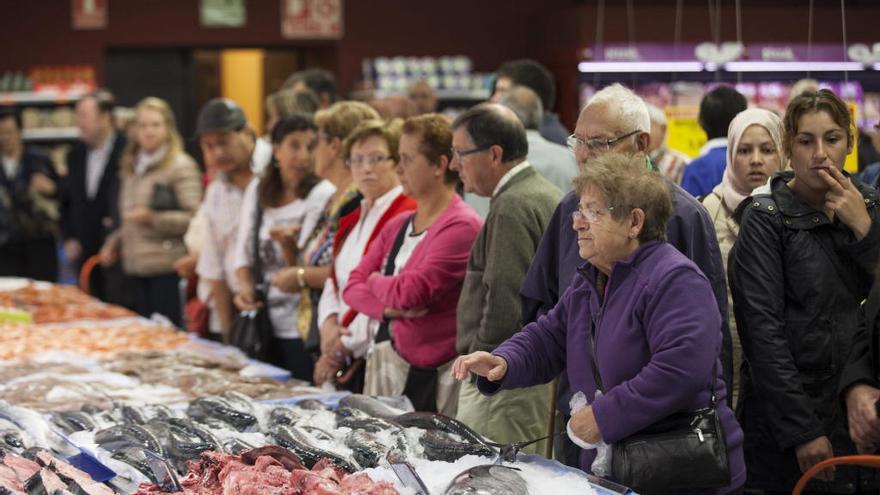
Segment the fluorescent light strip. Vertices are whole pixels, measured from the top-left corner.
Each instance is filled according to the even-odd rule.
[[[657,73],[674,72],[699,72],[703,71],[703,64],[695,61],[691,62],[685,61],[676,61],[672,62],[579,62],[578,67],[579,71],[583,73],[615,73],[638,72],[653,72]]]
[[[724,69],[729,72],[801,72],[814,71],[818,72],[825,71],[861,71],[865,70],[865,66],[861,63],[857,62],[781,62],[759,61],[733,61],[725,64]]]

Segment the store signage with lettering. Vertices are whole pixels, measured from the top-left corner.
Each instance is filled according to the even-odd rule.
[[[343,11],[342,0],[281,0],[281,30],[283,38],[292,39],[340,39],[343,35]]]
[[[107,4],[108,0],[71,0],[71,18],[72,28],[78,30],[82,30],[105,29],[107,26],[108,8]]]

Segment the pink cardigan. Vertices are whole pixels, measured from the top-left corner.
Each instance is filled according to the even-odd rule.
[[[395,319],[392,326],[394,344],[399,354],[412,365],[427,368],[437,367],[455,357],[456,323],[456,308],[465,275],[470,250],[483,222],[482,218],[456,194],[447,208],[428,229],[426,236],[415,249],[404,268],[396,276],[370,275],[384,269],[385,259],[403,225],[413,213],[405,211],[387,223],[356,269],[350,275],[342,297],[351,307],[373,319],[381,320],[384,308],[407,309],[429,308],[429,313],[419,319]]]

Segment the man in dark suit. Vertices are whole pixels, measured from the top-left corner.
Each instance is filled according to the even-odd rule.
[[[58,226],[58,175],[49,158],[35,149],[25,146],[22,137],[21,115],[13,110],[0,108],[0,190],[0,276],[17,276],[52,282],[57,281],[58,271],[56,241]]]
[[[125,136],[114,129],[112,115],[115,104],[113,95],[107,90],[98,90],[85,96],[77,102],[75,110],[76,123],[81,133],[81,142],[76,143],[67,155],[68,174],[65,180],[64,199],[61,222],[65,254],[78,272],[88,258],[98,253],[105,240],[105,236],[118,225],[118,163],[126,143]],[[92,293],[98,297],[110,293],[101,277],[94,277]]]

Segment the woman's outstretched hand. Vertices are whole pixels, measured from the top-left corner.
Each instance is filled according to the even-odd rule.
[[[458,357],[451,368],[451,373],[457,380],[465,380],[468,376],[469,372],[485,377],[491,381],[499,381],[505,376],[508,368],[507,362],[501,357],[483,351],[479,351],[468,355]]]

